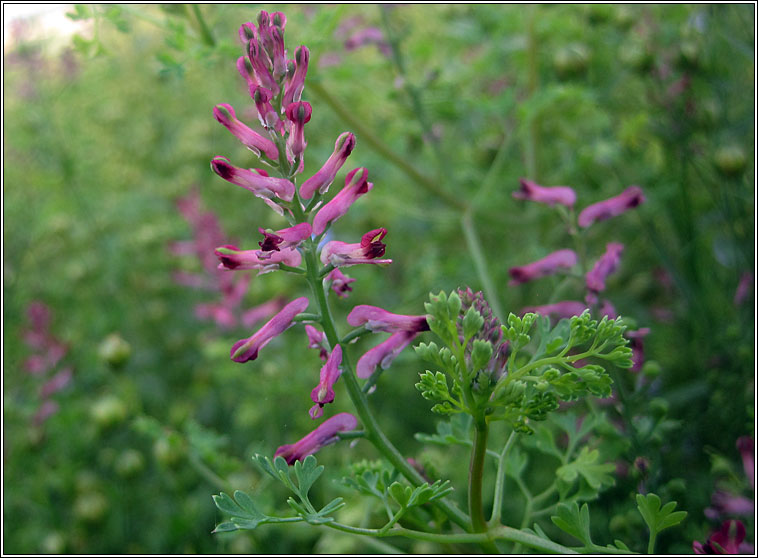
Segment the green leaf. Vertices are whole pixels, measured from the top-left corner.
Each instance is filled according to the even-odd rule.
[[[473,343],[471,358],[471,367],[473,372],[480,370],[488,364],[491,358],[493,350],[492,344],[489,341],[477,339]]]
[[[388,490],[391,497],[403,508],[407,507],[412,494],[413,490],[410,486],[404,485],[399,482],[395,482],[390,485]]]
[[[590,523],[588,505],[585,503],[580,510],[577,502],[573,502],[569,505],[562,503],[559,504],[557,510],[557,516],[552,516],[551,519],[555,525],[565,532],[581,541],[585,547],[590,548],[593,546],[590,534]]]
[[[302,461],[296,461],[293,468],[298,482],[298,492],[302,499],[306,500],[310,489],[315,481],[320,477],[324,470],[324,465],[317,465],[316,459],[313,455],[309,455]]]
[[[480,331],[484,323],[484,319],[479,312],[472,306],[467,311],[463,319],[463,331],[465,339],[470,339]]]
[[[580,475],[584,478],[590,487],[596,490],[600,489],[604,486],[610,486],[614,484],[614,479],[609,473],[615,470],[615,465],[608,463],[602,464],[597,462],[600,453],[595,449],[590,451],[585,445],[575,460],[558,468],[556,472],[557,477],[567,483],[571,483]]]
[[[250,530],[255,529],[259,524],[279,522],[279,518],[272,517],[262,513],[258,510],[253,501],[247,494],[241,491],[235,491],[233,498],[223,492],[218,495],[214,495],[213,499],[216,506],[220,511],[231,516],[230,521],[219,524],[213,532],[220,532],[231,531],[239,529],[246,529]]]
[[[445,374],[439,371],[435,373],[428,370],[420,375],[421,381],[414,385],[425,399],[435,401],[442,400],[446,400],[450,397],[448,389],[447,380]]]
[[[667,528],[677,525],[686,518],[687,511],[674,511],[678,502],[673,501],[666,504],[661,508],[661,500],[655,493],[650,493],[646,495],[636,494],[637,507],[645,522],[648,526],[653,536]]]

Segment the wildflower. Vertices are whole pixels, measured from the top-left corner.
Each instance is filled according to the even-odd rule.
[[[428,331],[429,327],[426,316],[400,315],[391,313],[378,307],[366,305],[358,305],[351,311],[347,317],[347,321],[351,326],[356,327],[364,326],[370,331],[381,331],[394,333],[400,331],[415,332]]]
[[[273,129],[282,134],[285,126],[283,122],[271,104],[272,95],[270,91],[260,86],[256,86],[252,94],[253,98],[261,125],[268,129]]]
[[[256,269],[260,271],[260,274],[280,269],[280,264],[292,267],[296,267],[300,265],[302,257],[299,251],[294,248],[285,248],[279,251],[273,252],[265,257],[261,257],[258,250],[241,250],[233,245],[225,245],[217,248],[214,252],[220,261],[218,268],[230,270],[245,270]]]
[[[586,303],[575,301],[562,301],[557,303],[540,306],[528,307],[522,309],[521,314],[530,313],[536,313],[545,316],[556,315],[559,319],[564,318],[569,318],[575,316],[579,316],[587,307]]]
[[[356,366],[356,373],[359,378],[369,378],[374,372],[377,365],[384,369],[388,368],[392,362],[400,352],[412,342],[414,338],[418,335],[418,331],[412,331],[400,330],[391,335],[388,339],[366,352],[359,360]]]
[[[258,197],[266,199],[270,199],[275,196],[285,201],[290,201],[294,198],[295,187],[293,183],[286,179],[272,177],[250,170],[239,168],[234,166],[224,157],[217,156],[212,160],[211,165],[212,170],[222,178],[234,184],[242,187],[251,191]]]
[[[347,213],[350,207],[359,197],[368,192],[373,188],[373,183],[367,182],[367,177],[368,171],[364,168],[357,168],[350,172],[346,177],[345,182],[345,186],[335,197],[321,208],[315,216],[313,220],[313,234],[317,236],[321,235],[331,223]]]
[[[512,194],[514,199],[533,201],[546,204],[550,206],[557,204],[563,205],[572,208],[576,200],[576,194],[574,190],[567,186],[563,186],[545,187],[525,178],[520,178],[521,189]]]
[[[387,246],[381,241],[387,234],[387,229],[381,228],[370,231],[363,235],[360,243],[351,244],[339,241],[331,241],[325,244],[320,255],[321,262],[325,265],[331,264],[337,267],[345,267],[363,263],[374,264],[388,264],[393,262],[389,259],[377,259],[384,255]]]
[[[300,46],[295,50],[294,61],[294,70],[285,84],[282,102],[282,107],[288,107],[291,103],[295,103],[300,101],[308,68],[309,58],[309,52],[308,48],[304,46]]]
[[[642,189],[638,186],[630,186],[623,192],[617,196],[608,199],[591,205],[582,210],[578,217],[578,223],[580,227],[586,228],[598,221],[605,220],[620,215],[628,210],[636,207],[645,201]]]
[[[264,240],[258,243],[261,248],[258,255],[262,259],[266,259],[271,256],[266,252],[279,251],[286,248],[295,248],[306,239],[311,236],[312,229],[309,223],[300,223],[296,225],[276,231],[272,231],[268,229],[259,228],[259,232],[264,235]]]
[[[270,159],[274,161],[278,160],[279,153],[277,148],[273,141],[264,137],[253,130],[236,118],[235,112],[231,105],[227,104],[220,104],[213,108],[213,112],[215,119],[228,129],[240,142],[258,156],[262,152]]]
[[[333,153],[327,160],[319,171],[303,182],[300,188],[300,197],[304,199],[310,199],[317,190],[321,195],[327,192],[337,173],[343,165],[355,146],[355,135],[349,132],[345,132],[338,137]]]
[[[711,534],[704,545],[698,541],[693,541],[693,549],[696,554],[734,554],[747,553],[749,546],[752,553],[752,545],[743,544],[746,532],[745,528],[742,522],[737,520],[728,520],[723,522],[719,530]]]
[[[336,345],[332,351],[320,372],[320,380],[318,386],[312,390],[311,395],[312,399],[316,404],[308,411],[312,419],[320,418],[323,413],[323,406],[334,401],[335,395],[332,387],[341,374],[342,349],[340,345]]]
[[[247,56],[242,56],[238,58],[236,65],[240,74],[247,83],[249,92],[252,98],[254,96],[255,91],[259,86],[252,64],[251,63]]]
[[[339,413],[325,421],[310,433],[294,444],[280,446],[275,453],[275,457],[283,457],[286,461],[288,465],[293,465],[295,461],[302,460],[309,455],[314,453],[322,448],[339,440],[338,433],[353,430],[357,427],[357,418],[353,415],[349,413]]]
[[[285,110],[285,114],[290,123],[289,134],[287,141],[288,160],[292,163],[296,157],[300,157],[301,159],[307,145],[304,135],[304,125],[311,120],[312,109],[309,102],[299,101],[288,104]]]
[[[324,361],[326,361],[328,357],[328,344],[325,333],[318,330],[314,327],[308,324],[305,329],[309,342],[308,348],[318,349],[320,358]]]
[[[522,266],[509,268],[509,273],[513,279],[509,283],[510,287],[516,285],[556,273],[561,269],[568,269],[577,264],[577,255],[573,250],[567,249],[563,249],[552,253],[545,257],[530,264]]]
[[[272,73],[272,68],[267,54],[259,41],[252,39],[248,41],[247,48],[248,59],[252,68],[257,83],[262,86],[271,91],[273,95],[279,95],[280,88]]]
[[[334,269],[327,275],[326,280],[331,282],[331,288],[339,298],[345,298],[348,296],[348,292],[353,291],[349,284],[355,281],[355,278],[351,278],[345,275],[338,269]]]
[[[606,245],[606,251],[586,275],[586,283],[587,289],[596,293],[605,290],[605,279],[618,268],[620,260],[620,255],[624,248],[623,244],[617,243],[610,243]]]
[[[240,319],[241,324],[247,328],[253,327],[257,323],[267,317],[281,310],[285,305],[285,299],[282,297],[278,297],[249,309],[242,313]]]
[[[259,350],[266,346],[272,339],[283,332],[292,325],[294,318],[308,307],[309,301],[308,297],[301,297],[296,299],[288,304],[251,337],[237,341],[233,346],[231,350],[231,359],[237,362],[244,362],[256,359],[258,355]]]

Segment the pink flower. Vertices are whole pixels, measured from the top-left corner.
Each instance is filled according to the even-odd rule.
[[[217,325],[223,329],[231,329],[237,325],[237,320],[231,308],[221,304],[197,304],[194,309],[195,315],[199,320],[213,320]]]
[[[577,255],[573,250],[567,249],[563,249],[552,253],[545,257],[530,264],[522,266],[509,268],[509,273],[513,279],[509,282],[509,286],[513,286],[556,273],[561,269],[569,269],[577,264]]]
[[[250,61],[247,56],[242,56],[238,58],[236,65],[239,72],[248,85],[249,94],[253,97],[256,89],[259,85],[255,75],[254,69]]]
[[[320,358],[324,361],[326,361],[328,356],[328,344],[325,333],[318,330],[308,323],[305,327],[305,329],[309,342],[308,348],[318,349]]]
[[[359,197],[368,192],[373,188],[373,183],[367,182],[367,177],[368,171],[364,168],[357,168],[350,172],[346,177],[345,182],[345,186],[332,200],[327,203],[318,211],[313,220],[313,234],[317,236],[321,235],[331,223],[347,213],[350,207]]]
[[[260,86],[256,86],[252,95],[261,125],[270,130],[275,130],[281,134],[284,129],[284,124],[276,111],[271,104],[272,95],[270,91]]]
[[[300,101],[308,68],[309,58],[309,52],[308,48],[304,46],[300,46],[295,50],[294,59],[294,71],[286,82],[284,88],[284,93],[282,101],[282,106],[286,107],[293,103]]]
[[[279,94],[280,88],[272,73],[272,69],[268,55],[258,40],[252,39],[248,41],[247,48],[248,59],[252,68],[257,84],[262,86],[269,90],[275,95]]]
[[[270,257],[270,252],[288,248],[295,248],[300,245],[303,241],[311,236],[312,229],[310,224],[306,223],[300,223],[296,225],[276,231],[271,231],[259,227],[259,232],[264,235],[264,240],[258,243],[261,248],[259,255],[260,259],[266,259]]]
[[[309,413],[312,419],[320,418],[323,413],[323,406],[334,401],[335,395],[332,387],[341,374],[342,349],[340,345],[336,345],[322,368],[320,372],[320,380],[318,386],[311,391],[311,398],[316,404],[310,409]]]
[[[693,541],[693,549],[696,554],[738,554],[743,553],[745,549],[741,548],[746,534],[745,528],[741,521],[735,520],[727,520],[722,523],[719,531],[712,533],[704,545],[698,541]]]
[[[257,359],[259,350],[266,346],[272,339],[283,332],[292,325],[294,318],[308,307],[310,300],[306,297],[300,297],[289,303],[260,329],[250,337],[236,342],[231,349],[231,359],[237,362],[244,362]]]
[[[287,140],[288,158],[291,158],[291,164],[295,157],[301,157],[305,150],[307,143],[304,137],[304,125],[311,120],[312,110],[310,103],[301,101],[291,103],[286,106],[285,114],[290,123],[289,134]]]
[[[35,426],[41,426],[47,419],[58,411],[60,407],[56,401],[49,399],[45,399],[42,403],[33,417],[32,421]]]
[[[355,146],[355,136],[349,132],[345,132],[339,136],[335,144],[334,151],[324,164],[321,169],[303,183],[300,188],[300,197],[304,199],[310,199],[317,190],[321,195],[327,192],[337,173],[343,165]]]
[[[414,332],[427,331],[429,327],[426,316],[402,315],[394,314],[378,307],[366,305],[358,305],[351,311],[347,317],[347,321],[351,326],[356,327],[364,326],[370,331],[381,331],[394,333],[400,331]]]
[[[314,430],[296,443],[287,445],[280,446],[275,453],[275,457],[283,457],[289,465],[314,453],[322,448],[339,440],[337,434],[341,432],[353,430],[357,427],[357,418],[353,415],[349,413],[339,413],[325,421]]]
[[[234,270],[246,270],[255,269],[260,271],[260,274],[280,269],[280,264],[286,265],[292,267],[296,267],[300,265],[302,257],[298,250],[294,248],[286,248],[272,253],[266,257],[261,257],[258,250],[241,250],[233,245],[226,245],[217,248],[214,252],[220,261],[219,269]]]
[[[610,319],[617,319],[618,315],[614,307],[610,301],[604,298],[603,302],[598,311],[599,318],[606,316]]]
[[[641,328],[638,330],[625,332],[625,336],[630,340],[630,347],[632,350],[632,360],[633,364],[630,370],[633,372],[637,372],[641,370],[644,363],[644,353],[643,340],[650,332],[650,328]]]
[[[251,191],[258,197],[266,199],[270,199],[275,196],[285,201],[290,201],[294,198],[295,186],[291,181],[285,179],[265,176],[251,170],[244,169],[233,166],[226,157],[215,157],[211,163],[212,170],[222,178],[234,184],[242,187]]]
[[[528,307],[522,309],[521,314],[530,313],[536,313],[545,316],[556,315],[559,319],[568,318],[575,316],[579,316],[587,307],[586,303],[575,301],[562,301],[557,303],[540,306]]]
[[[512,194],[514,199],[533,201],[551,206],[555,204],[560,204],[572,208],[576,200],[576,194],[574,190],[567,186],[563,186],[545,187],[525,178],[520,178],[521,189]]]
[[[227,104],[220,104],[213,108],[214,118],[228,129],[240,142],[251,150],[259,157],[262,151],[270,160],[278,161],[278,150],[274,142],[266,138],[254,131],[236,118],[235,112],[231,105]]]
[[[605,220],[620,215],[628,210],[636,207],[645,201],[642,189],[638,186],[630,186],[623,192],[617,196],[591,205],[582,210],[578,217],[578,223],[580,227],[586,228],[598,221]]]
[[[331,282],[331,288],[339,298],[345,298],[348,296],[348,292],[352,291],[352,287],[348,285],[356,280],[345,275],[338,269],[336,268],[327,275],[326,280]]]
[[[605,290],[605,279],[616,270],[620,262],[620,257],[624,247],[621,243],[610,243],[606,245],[606,251],[586,275],[586,283],[587,289],[596,293]]]
[[[71,381],[73,374],[73,368],[69,366],[61,370],[57,373],[41,386],[39,392],[40,398],[45,399],[66,387]]]
[[[279,311],[286,305],[284,297],[277,297],[277,298],[270,300],[243,312],[240,318],[240,323],[247,328],[253,327],[257,323],[266,318]]]
[[[392,362],[403,349],[409,345],[418,334],[417,332],[401,330],[392,334],[388,339],[366,352],[359,360],[356,366],[356,373],[359,378],[369,378],[374,372],[377,365],[384,369],[388,368]]]
[[[393,261],[389,259],[377,259],[384,255],[387,246],[381,241],[387,234],[387,229],[381,228],[370,231],[363,235],[360,243],[351,244],[338,241],[331,241],[323,246],[320,257],[321,261],[324,265],[332,264],[336,267],[345,267],[364,263],[373,264],[388,264]]]

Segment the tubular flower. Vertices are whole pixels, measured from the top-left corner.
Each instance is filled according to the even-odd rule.
[[[309,58],[309,52],[308,48],[304,46],[300,46],[295,50],[294,67],[294,71],[290,73],[290,77],[286,82],[284,88],[284,93],[282,101],[282,106],[287,106],[292,103],[300,101],[308,68]]]
[[[228,129],[240,142],[259,156],[262,151],[270,160],[277,161],[279,155],[276,145],[270,140],[264,137],[253,130],[236,118],[235,112],[232,106],[224,103],[215,106],[213,112],[215,119]]]
[[[596,293],[605,290],[605,279],[617,269],[624,246],[619,243],[610,243],[606,245],[606,251],[586,275],[586,285],[588,290]]]
[[[255,86],[252,96],[255,103],[261,125],[268,129],[273,129],[280,133],[283,133],[284,128],[284,124],[270,102],[272,95],[270,91],[260,86]]]
[[[325,333],[318,330],[313,325],[307,324],[305,329],[309,342],[308,348],[318,349],[321,360],[326,361],[328,357],[328,344]]]
[[[387,229],[381,228],[370,231],[363,235],[360,243],[351,244],[338,241],[327,242],[322,249],[320,259],[324,265],[332,264],[336,267],[345,267],[360,264],[388,264],[393,261],[389,259],[377,259],[384,255],[387,246],[381,241],[387,234]]]
[[[222,178],[234,184],[242,187],[251,191],[258,197],[266,199],[270,199],[274,196],[276,196],[284,201],[290,201],[294,198],[295,187],[293,183],[285,179],[265,176],[250,170],[239,168],[234,166],[224,157],[217,156],[211,162],[211,169]]]
[[[576,194],[573,189],[567,186],[563,186],[545,187],[525,178],[520,178],[521,189],[513,193],[512,197],[516,199],[532,201],[546,204],[550,206],[557,204],[563,205],[572,208],[576,200]]]
[[[300,265],[302,257],[297,249],[293,248],[285,248],[270,254],[264,258],[259,255],[260,250],[241,250],[233,245],[226,245],[217,248],[214,252],[220,261],[218,268],[229,270],[259,270],[261,274],[279,269],[280,264],[286,265],[292,267],[296,267]]]
[[[719,530],[711,534],[704,545],[698,541],[693,541],[693,549],[696,554],[737,554],[748,553],[747,548],[743,548],[743,543],[746,533],[745,525],[741,521],[735,520],[728,520],[723,522]]]
[[[258,243],[261,248],[258,255],[260,259],[269,259],[272,251],[279,251],[286,248],[295,248],[306,239],[311,236],[311,226],[307,223],[300,223],[291,227],[275,231],[268,229],[259,228],[259,232],[264,235],[264,240]]]
[[[367,177],[368,171],[364,168],[357,168],[350,172],[346,177],[345,182],[345,186],[335,197],[321,208],[315,216],[313,222],[313,234],[317,236],[322,234],[331,223],[346,214],[350,207],[359,197],[368,192],[373,188],[373,183],[367,182]]]
[[[355,146],[355,135],[349,132],[345,132],[338,137],[333,153],[327,160],[319,171],[303,182],[300,188],[300,197],[304,199],[310,199],[317,190],[321,195],[327,192],[337,173],[343,165]]]
[[[630,186],[623,192],[617,196],[608,199],[591,205],[582,210],[578,217],[578,223],[580,227],[586,228],[598,221],[605,220],[620,215],[628,210],[637,207],[646,200],[641,189],[639,186]]]
[[[377,365],[384,369],[388,368],[392,362],[403,349],[409,345],[418,334],[419,332],[400,330],[391,335],[388,339],[366,352],[359,360],[356,366],[356,373],[358,377],[363,379],[368,378],[373,374]]]
[[[334,269],[327,275],[326,280],[331,282],[331,288],[339,298],[346,298],[353,288],[348,285],[356,280],[352,278],[345,275],[338,269]]]
[[[581,315],[582,313],[587,307],[585,303],[577,301],[562,301],[557,303],[540,306],[528,307],[523,308],[521,314],[530,313],[536,313],[545,316],[556,315],[559,319],[568,318]]]
[[[353,415],[349,413],[339,413],[325,421],[314,430],[296,443],[280,446],[275,453],[275,458],[280,456],[284,458],[288,465],[293,465],[296,461],[301,460],[326,446],[338,441],[337,433],[353,430],[357,427],[357,418]]]
[[[248,58],[253,70],[257,83],[269,90],[276,96],[280,91],[280,88],[273,75],[270,60],[264,49],[258,40],[252,39],[248,41]]]
[[[513,279],[509,283],[510,287],[516,285],[553,274],[562,269],[568,269],[576,265],[577,261],[577,255],[573,250],[567,249],[563,249],[552,253],[545,257],[530,264],[510,268],[509,273]]]
[[[256,79],[253,67],[249,60],[245,55],[238,58],[236,65],[239,72],[248,85],[249,94],[253,97],[256,89],[259,85]]]
[[[295,157],[301,157],[307,145],[304,136],[304,125],[311,120],[312,109],[310,103],[301,101],[290,104],[286,106],[285,115],[291,124],[289,129],[290,133],[287,140],[288,157],[291,157],[293,163]]]
[[[341,374],[342,349],[340,345],[336,345],[322,368],[320,372],[320,380],[318,386],[312,390],[311,395],[312,399],[316,404],[308,411],[312,419],[320,418],[323,413],[323,406],[334,401],[335,395],[332,387]]]
[[[255,333],[251,337],[237,341],[233,346],[231,350],[231,359],[236,362],[244,362],[257,359],[259,350],[266,346],[270,341],[291,326],[294,318],[308,307],[309,301],[308,297],[301,297],[296,299],[288,304]]]
[[[400,315],[391,313],[381,308],[367,305],[359,305],[354,308],[347,317],[347,321],[351,326],[356,327],[364,326],[370,331],[381,331],[395,333],[399,331],[405,331],[415,333],[422,331],[428,331],[429,327],[426,316]]]

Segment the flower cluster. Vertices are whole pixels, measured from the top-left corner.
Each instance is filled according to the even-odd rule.
[[[302,99],[310,55],[306,46],[297,47],[291,60],[283,43],[287,17],[279,13],[260,12],[256,23],[244,23],[238,32],[246,53],[237,61],[237,68],[246,82],[258,115],[257,130],[237,118],[234,108],[228,103],[217,104],[213,111],[214,117],[257,157],[262,168],[239,168],[225,157],[217,156],[211,162],[211,169],[222,178],[251,192],[289,222],[289,226],[276,230],[261,226],[258,230],[262,236],[257,248],[242,249],[233,244],[217,243],[214,251],[220,272],[256,270],[260,273],[284,271],[305,276],[316,294],[328,287],[339,298],[347,297],[355,280],[342,273],[342,268],[362,264],[389,264],[392,260],[385,258],[387,229],[381,227],[365,232],[358,242],[324,241],[333,224],[347,213],[350,207],[373,188],[365,168],[356,168],[347,173],[343,187],[330,199],[326,199],[330,188],[355,147],[356,139],[353,133],[343,132],[336,140],[333,152],[316,173],[296,185],[303,170],[307,144],[305,127],[312,117],[312,106]],[[316,314],[305,314],[311,302],[306,296],[287,303],[259,329],[250,336],[236,342],[231,349],[231,360],[242,363],[256,359],[267,344],[296,323],[310,321],[305,327],[309,347],[317,349],[323,363],[317,385],[311,392],[312,406],[309,412],[312,419],[321,419],[325,406],[335,401],[334,385],[345,371],[342,346],[334,331],[329,337],[323,317],[325,300],[318,300]],[[376,307],[362,305],[354,308],[347,318],[348,324],[357,328],[356,335],[367,331],[388,332],[391,336],[358,359],[356,374],[359,378],[370,378],[377,367],[386,368],[398,353],[428,326],[425,316],[396,315]],[[358,419],[349,413],[340,413],[328,419],[298,442],[280,447],[275,453],[292,463],[339,439],[338,433],[356,428]]]
[[[24,370],[34,376],[43,377],[47,380],[41,385],[38,391],[40,403],[32,421],[35,426],[41,426],[48,418],[59,410],[59,404],[51,397],[63,389],[71,382],[73,375],[73,368],[68,366],[58,369],[58,365],[68,352],[68,348],[49,331],[51,313],[48,307],[42,302],[36,301],[30,304],[27,309],[27,315],[29,322],[29,328],[23,332],[24,343],[35,352],[22,363]]]

